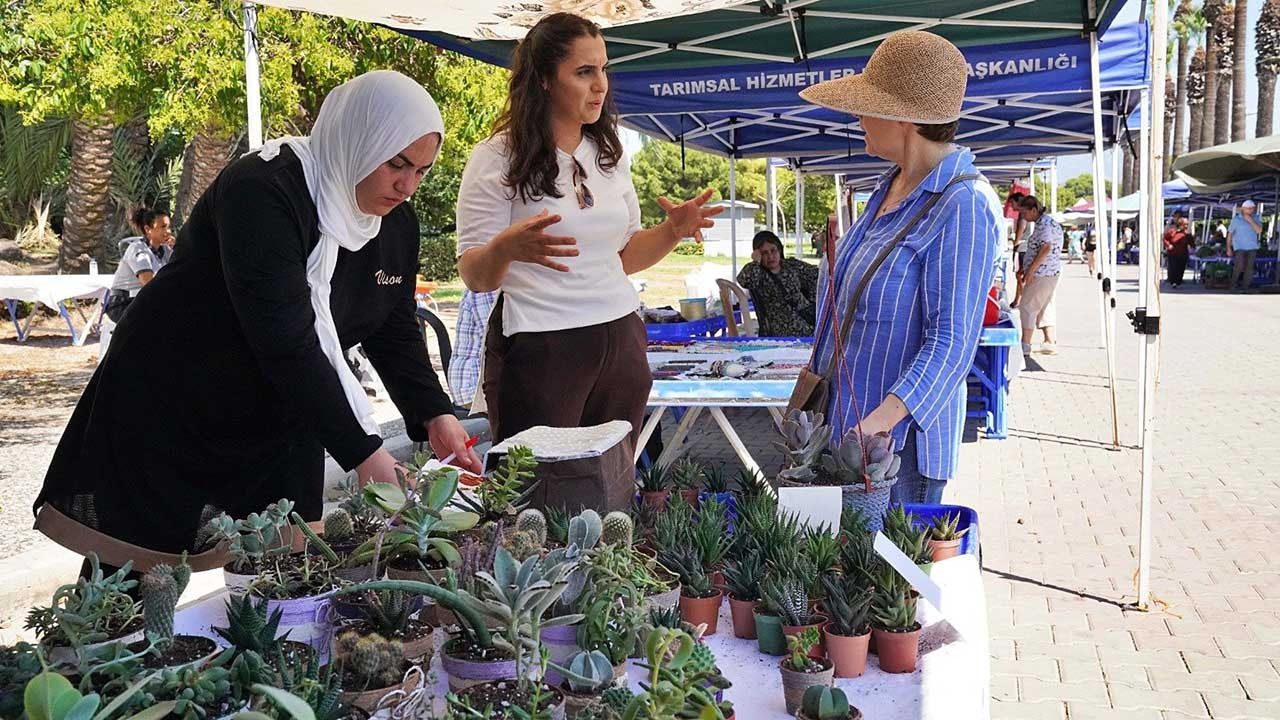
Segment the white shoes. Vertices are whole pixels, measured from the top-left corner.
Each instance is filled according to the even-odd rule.
[[[1058,355],[1057,343],[1042,343],[1039,350],[1037,352],[1044,355]]]

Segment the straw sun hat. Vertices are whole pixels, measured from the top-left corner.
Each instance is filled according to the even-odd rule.
[[[962,53],[950,42],[939,35],[922,31],[901,31],[888,36],[871,55],[863,72],[813,85],[799,92],[802,98],[816,105],[853,114],[923,124],[944,124],[957,120],[961,113],[967,78],[967,65]]]

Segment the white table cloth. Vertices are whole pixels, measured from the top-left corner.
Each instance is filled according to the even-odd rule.
[[[8,308],[20,342],[26,340],[35,312],[29,314],[24,324],[18,322],[15,311],[17,302],[34,302],[58,311],[67,324],[75,345],[82,345],[100,319],[113,276],[108,275],[0,275],[0,298]],[[66,303],[75,299],[93,299],[98,301],[88,316],[79,306],[74,306],[83,324],[79,330],[74,323]]]

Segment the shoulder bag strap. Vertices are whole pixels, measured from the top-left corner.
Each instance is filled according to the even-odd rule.
[[[942,190],[934,194],[928,199],[891,242],[887,244],[869,267],[857,286],[848,306],[848,311],[841,320],[839,331],[839,343],[834,347],[843,348],[848,344],[853,321],[861,297],[871,278],[892,251],[904,238],[930,209],[938,202],[951,186],[964,181],[981,179],[979,174],[967,174],[954,177]],[[836,361],[836,353],[834,349],[823,364],[819,374],[824,378],[829,380]],[[830,281],[834,283],[834,256],[830,256],[828,268],[832,276]],[[835,312],[834,302],[831,312]]]

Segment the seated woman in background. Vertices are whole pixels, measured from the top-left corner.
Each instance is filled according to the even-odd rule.
[[[122,255],[111,284],[109,301],[103,312],[114,322],[119,322],[125,310],[140,290],[170,258],[174,241],[169,214],[165,211],[139,208],[130,219],[142,234],[120,240]]]
[[[752,261],[743,267],[737,277],[737,282],[751,294],[760,325],[759,335],[778,337],[810,337],[814,335],[818,268],[795,258],[784,258],[782,241],[773,232],[765,230],[757,233],[753,239]]]

